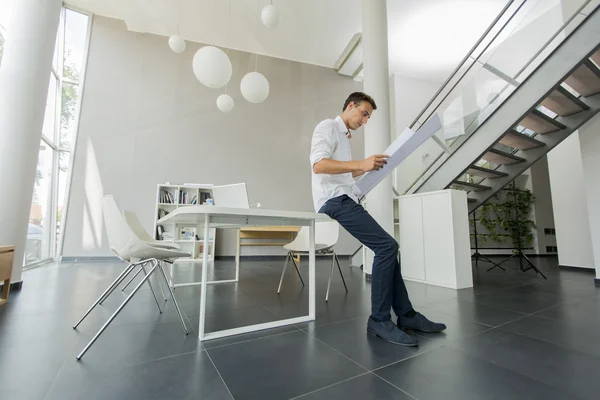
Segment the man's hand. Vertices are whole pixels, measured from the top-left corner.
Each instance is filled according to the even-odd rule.
[[[364,172],[368,172],[374,170],[378,170],[382,168],[387,162],[388,155],[382,154],[378,154],[370,157],[360,162],[360,170]]]

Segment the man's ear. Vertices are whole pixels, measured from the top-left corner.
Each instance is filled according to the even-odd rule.
[[[350,102],[349,103],[346,109],[346,110],[350,110],[355,107],[355,103],[352,101]]]

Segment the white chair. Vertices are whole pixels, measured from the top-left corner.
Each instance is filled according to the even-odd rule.
[[[165,248],[154,247],[138,237],[128,223],[123,214],[119,209],[113,197],[109,195],[103,198],[103,205],[104,221],[111,250],[121,259],[129,264],[125,269],[95,302],[73,328],[75,329],[99,303],[112,293],[117,286],[139,265],[143,270],[145,265],[150,263],[152,267],[148,272],[144,270],[145,276],[112,315],[77,357],[79,361],[103,332],[149,278],[155,270],[159,270],[166,284],[182,324],[186,336],[188,332],[181,312],[161,264],[162,261],[172,262],[172,260],[182,257],[189,257],[190,253],[185,253]],[[150,284],[157,306],[159,302]]]
[[[337,255],[333,249],[339,237],[339,224],[334,220],[329,222],[317,222],[315,225],[315,251],[317,255],[332,255],[332,263],[328,282],[326,298],[327,303],[334,266],[336,263],[347,294],[348,290],[346,284]],[[290,258],[304,287],[304,284],[298,266],[293,257],[298,254],[308,254],[309,250],[309,227],[302,227],[295,239],[290,243],[282,247],[287,250],[287,254],[279,285],[277,293],[279,294]]]
[[[128,224],[135,234],[144,242],[154,247],[169,249],[174,250],[180,249],[180,245],[153,239],[145,230],[136,214],[130,211],[124,210],[122,212],[125,219]],[[145,272],[145,268],[140,268],[123,287],[120,291],[125,291],[132,282],[141,272]],[[163,297],[165,297],[161,286],[159,284],[159,287],[163,293]],[[100,304],[102,304],[101,300]]]
[[[174,243],[170,243],[159,240],[156,240],[151,237],[143,227],[139,219],[136,214],[130,211],[124,210],[122,212],[125,219],[128,224],[137,237],[144,242],[154,247],[164,248],[171,249],[180,249],[180,245]]]

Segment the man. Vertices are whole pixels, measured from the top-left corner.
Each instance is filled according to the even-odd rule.
[[[356,182],[353,178],[373,170],[378,170],[386,164],[388,155],[378,154],[359,161],[352,161],[349,139],[352,137],[349,130],[355,130],[366,124],[376,107],[375,101],[369,96],[361,92],[351,93],[343,105],[343,112],[334,119],[325,120],[318,124],[313,134],[310,157],[312,169],[312,188],[314,205],[317,212],[324,213],[336,220],[352,235],[375,253],[371,283],[371,297],[372,309],[367,326],[367,332],[393,343],[406,346],[418,346],[418,341],[415,337],[404,332],[403,329],[418,330],[426,332],[441,332],[447,328],[444,324],[432,322],[413,309],[401,274],[398,258],[398,243],[368,213],[360,204],[354,190]],[[392,323],[390,311],[392,307],[397,317],[397,324]]]

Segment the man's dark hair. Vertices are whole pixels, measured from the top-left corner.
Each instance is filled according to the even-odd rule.
[[[354,92],[349,95],[344,104],[342,112],[343,111],[345,111],[351,101],[355,103],[355,105],[359,105],[360,102],[364,101],[369,102],[373,109],[374,110],[378,109],[377,108],[376,104],[372,97],[362,92]]]

